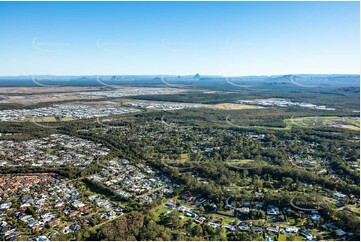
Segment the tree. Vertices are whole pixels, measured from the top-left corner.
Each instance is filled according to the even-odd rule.
[[[284,186],[288,188],[293,182],[293,179],[289,177],[285,177],[287,178],[283,178],[283,182]]]
[[[164,224],[171,227],[176,228],[181,227],[183,226],[183,222],[179,219],[180,213],[177,211],[172,211],[171,213],[164,217]]]
[[[220,227],[217,227],[215,232],[216,236],[216,239],[222,241],[228,240],[227,239],[227,237],[225,229],[223,227],[219,226]]]
[[[323,240],[323,236],[320,234],[319,234],[316,236],[317,240],[318,241],[322,241]]]
[[[287,241],[294,241],[295,239],[295,235],[291,234],[292,235],[288,235],[286,238]]]
[[[110,223],[105,224],[101,229],[99,236],[99,239],[120,240],[135,240],[138,236],[140,231],[144,224],[144,215],[137,211],[133,211],[128,214],[124,216],[122,216],[115,220]]]
[[[192,235],[195,236],[199,237],[202,236],[203,232],[203,230],[201,226],[199,225],[195,225],[192,229]]]

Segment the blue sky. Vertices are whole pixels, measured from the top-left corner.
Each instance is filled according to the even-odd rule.
[[[360,73],[360,12],[359,2],[105,2],[0,2],[0,75],[29,75],[50,74],[54,75],[159,74],[192,74],[196,73],[233,76],[240,75],[309,74]]]

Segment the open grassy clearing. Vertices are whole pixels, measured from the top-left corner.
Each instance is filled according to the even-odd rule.
[[[257,161],[250,159],[244,159],[242,160],[232,160],[227,162],[226,164],[229,166],[239,168],[250,169],[264,165],[267,165],[267,163],[262,161]]]
[[[189,154],[185,153],[184,154],[180,154],[180,161],[183,162],[188,161],[190,159]]]
[[[158,222],[160,221],[160,216],[164,213],[169,210],[163,203],[162,205],[161,205],[154,209],[155,213],[155,221]]]
[[[63,118],[57,118],[53,116],[46,116],[48,117],[34,118],[30,118],[26,120],[15,120],[11,122],[27,122],[31,121],[36,122],[52,122],[67,121],[71,121],[75,119],[69,117]]]
[[[355,213],[360,214],[360,207],[356,207],[351,205],[348,205],[345,207]]]
[[[251,159],[244,159],[242,160],[236,160],[228,161],[227,163],[234,165],[244,165],[249,164],[255,161]]]
[[[289,130],[295,127],[306,128],[315,128],[330,127],[346,129],[358,131],[360,130],[360,122],[357,120],[349,118],[338,117],[334,116],[314,116],[310,117],[294,118],[284,120],[285,127],[280,127],[264,126],[258,125],[260,126],[239,126],[235,124],[231,124],[232,126],[236,126],[240,128],[253,128],[257,129],[280,130]]]
[[[215,108],[226,110],[237,110],[248,109],[252,109],[261,108],[261,107],[253,105],[238,104],[232,103],[221,103],[213,106]]]
[[[284,234],[280,234],[278,240],[279,241],[288,241],[287,237],[289,236],[295,238],[292,240],[297,241],[303,241],[304,239],[304,237],[302,236],[297,235],[293,236],[288,235]]]
[[[333,116],[315,116],[311,117],[307,117],[297,118],[286,119],[285,121],[286,127],[293,127],[297,126],[298,127],[310,128],[317,127],[323,127],[327,126],[329,127],[344,128],[354,130],[359,130],[360,125],[359,121],[354,119],[341,117]]]

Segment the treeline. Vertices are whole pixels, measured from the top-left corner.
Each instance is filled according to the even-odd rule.
[[[0,137],[0,139],[6,140],[20,141],[32,139],[37,138],[47,137],[48,136],[56,131],[55,129],[47,128],[38,126],[33,123],[29,121],[30,122],[1,122],[0,129],[0,133],[5,134],[12,134],[10,135],[4,135]]]

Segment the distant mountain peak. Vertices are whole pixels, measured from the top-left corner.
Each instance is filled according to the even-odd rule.
[[[199,79],[200,77],[201,76],[197,73],[194,77],[195,79]]]
[[[76,80],[89,80],[89,78],[85,76],[81,77]]]

